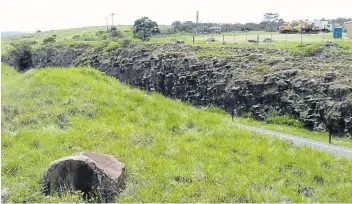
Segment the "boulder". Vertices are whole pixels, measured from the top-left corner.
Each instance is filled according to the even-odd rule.
[[[88,199],[93,197],[99,202],[113,202],[114,196],[121,191],[124,185],[124,165],[113,157],[111,156],[98,153],[87,152],[83,152],[75,155],[64,157],[53,162],[49,165],[44,173],[42,180],[41,191],[47,195],[56,192],[58,193],[72,191],[82,191],[84,199]]]

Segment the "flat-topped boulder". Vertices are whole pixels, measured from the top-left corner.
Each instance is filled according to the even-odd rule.
[[[85,198],[95,197],[98,202],[113,202],[114,196],[121,191],[124,185],[124,165],[112,156],[98,153],[88,152],[83,152],[75,155],[64,157],[53,162],[48,166],[43,176],[41,189],[44,194],[48,195],[55,192],[59,193],[71,191],[82,191]]]

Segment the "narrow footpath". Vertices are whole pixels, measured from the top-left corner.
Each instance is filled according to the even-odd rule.
[[[242,124],[237,124],[240,128],[245,129],[259,133],[265,134],[270,136],[274,136],[280,139],[292,141],[293,145],[298,146],[307,146],[311,148],[331,154],[335,155],[337,157],[343,157],[347,159],[352,160],[352,150],[351,148],[343,147],[332,144],[327,143],[309,139],[287,134],[282,133],[269,130],[262,128],[255,127]]]

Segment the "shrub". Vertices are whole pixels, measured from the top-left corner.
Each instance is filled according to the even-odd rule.
[[[99,40],[97,38],[91,35],[83,35],[81,39],[84,41],[94,41]]]
[[[267,117],[264,121],[270,124],[280,124],[296,127],[302,127],[302,124],[298,121],[288,116],[278,116],[274,115],[274,116]]]
[[[30,68],[31,65],[32,67],[32,49],[29,43],[22,43],[20,44],[13,44],[14,48],[14,49],[9,52],[9,64],[14,66],[17,71],[24,71]]]
[[[312,44],[302,45],[299,45],[292,50],[292,53],[296,56],[313,56],[323,51],[320,44],[316,43]]]
[[[79,40],[80,39],[80,35],[76,35],[71,38],[74,40]]]
[[[48,37],[43,40],[43,44],[55,43],[56,41],[57,40],[53,37]]]
[[[110,36],[116,38],[114,37],[120,38],[124,37],[123,33],[121,31],[113,30],[110,32]]]
[[[110,42],[104,49],[105,52],[110,52],[108,51],[114,50],[120,47],[121,45],[121,43],[119,42]]]
[[[124,38],[122,41],[121,46],[124,48],[128,47],[131,43],[131,40],[127,38]]]
[[[105,40],[109,38],[109,35],[108,34],[104,34],[100,36],[101,41],[102,40]]]
[[[100,36],[105,33],[104,32],[104,31],[97,31],[95,34],[95,36]]]

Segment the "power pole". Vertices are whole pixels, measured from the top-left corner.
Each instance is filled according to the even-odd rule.
[[[110,14],[112,18],[112,26],[114,26],[113,16],[116,14],[112,13]]]
[[[108,31],[108,17],[105,17],[106,21],[106,27]]]

